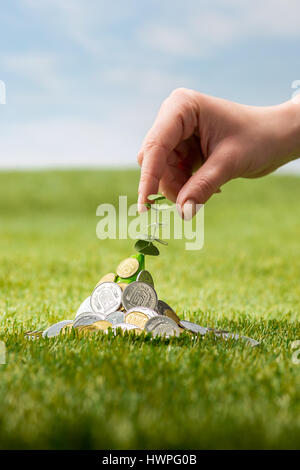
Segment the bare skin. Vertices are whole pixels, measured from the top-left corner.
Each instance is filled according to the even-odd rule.
[[[256,107],[243,105],[202,94],[192,90],[177,89],[164,101],[154,123],[145,138],[138,156],[138,161],[141,167],[141,175],[139,187],[139,210],[143,211],[147,196],[159,191],[175,202],[183,217],[189,218],[196,213],[196,204],[203,204],[229,180],[240,177],[254,178],[266,175],[288,162],[300,156],[300,101],[293,100],[272,107]]]

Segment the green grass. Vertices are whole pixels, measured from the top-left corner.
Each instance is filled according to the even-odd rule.
[[[210,336],[193,340],[185,336],[167,341],[101,335],[82,339],[75,336],[36,341],[24,340],[23,331],[43,327],[65,318],[72,318],[80,302],[88,295],[102,274],[114,270],[119,261],[132,253],[132,241],[99,241],[96,237],[96,206],[103,202],[116,202],[119,194],[125,194],[135,203],[138,173],[134,171],[76,171],[54,172],[0,173],[0,238],[1,248],[0,271],[0,339],[7,344],[7,364],[0,366],[0,448],[7,448],[201,448],[300,448],[300,365],[293,364],[291,342],[300,338],[299,310],[300,306],[300,179],[284,176],[274,176],[254,181],[235,181],[225,186],[221,195],[215,195],[205,208],[205,247],[200,252],[188,252],[178,248],[175,242],[161,249],[161,256],[148,260],[148,268],[153,274],[159,296],[173,306],[181,317],[209,326],[224,328],[262,340],[261,347],[253,349],[239,342],[217,340]]]

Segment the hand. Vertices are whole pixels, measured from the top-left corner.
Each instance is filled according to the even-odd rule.
[[[204,204],[225,183],[233,178],[242,177],[253,178],[268,174],[287,162],[300,156],[300,105],[291,101],[277,106],[267,107],[256,107],[243,105],[212,97],[188,89],[177,89],[163,103],[155,121],[145,138],[138,156],[138,161],[141,167],[141,175],[139,187],[139,211],[145,210],[143,203],[147,202],[147,196],[158,191],[176,203],[182,215],[189,219],[196,211],[196,204]],[[185,207],[189,209],[185,215]]]

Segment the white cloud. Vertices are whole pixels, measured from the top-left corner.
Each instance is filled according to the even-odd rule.
[[[12,168],[17,167],[26,168],[47,166],[52,167],[81,166],[112,165],[121,164],[124,157],[128,159],[128,149],[133,148],[127,135],[119,135],[117,140],[111,127],[93,122],[71,119],[58,119],[39,122],[25,123],[2,127],[0,139],[0,154],[5,155],[5,159],[1,163],[2,168]]]
[[[184,7],[180,11],[177,17],[165,17],[152,20],[140,26],[137,37],[148,46],[158,51],[177,56],[207,56],[214,53],[220,52],[225,48],[239,41],[250,40],[262,37],[291,39],[300,37],[299,19],[300,15],[300,2],[296,0],[266,0],[262,2],[258,0],[245,1],[233,0],[215,0],[208,3],[191,0],[184,3]],[[179,4],[175,3],[175,11]]]
[[[105,53],[102,34],[108,28],[119,23],[124,24],[129,17],[132,21],[133,35],[147,47],[160,52],[180,56],[206,55],[217,52],[239,40],[256,38],[262,36],[285,38],[300,37],[299,19],[300,13],[300,2],[296,0],[241,0],[188,0],[184,3],[180,0],[172,0],[161,2],[154,2],[150,5],[145,1],[145,17],[134,21],[136,12],[141,5],[139,1],[135,0],[107,2],[103,0],[19,0],[23,6],[32,10],[51,27],[57,29],[87,51],[94,55]],[[147,20],[149,8],[151,12],[151,20]],[[114,42],[116,38],[109,37]]]
[[[166,97],[173,89],[184,86],[192,88],[195,84],[193,79],[190,75],[179,72],[175,73],[161,68],[147,67],[147,65],[143,67],[120,65],[118,66],[108,67],[104,70],[101,71],[101,79],[111,84],[115,84],[123,87],[127,87],[134,90],[136,94],[147,96],[149,99],[149,95]]]
[[[124,21],[130,14],[130,9],[128,3],[123,1],[107,3],[107,0],[20,0],[22,5],[26,8],[30,8],[36,15],[38,15],[48,28],[55,31],[59,30],[61,34],[68,37],[75,43],[91,54],[96,56],[107,51],[103,41],[102,33],[108,26],[113,24],[120,20]]]
[[[13,54],[0,57],[0,63],[4,69],[6,69],[12,72],[16,75],[20,77],[20,79],[25,78],[42,88],[47,90],[56,92],[62,89],[64,81],[59,75],[58,70],[58,58],[52,55],[29,52],[31,53]]]
[[[48,37],[72,43],[74,55],[64,57],[65,52],[58,49],[56,40],[48,42],[44,47],[44,52],[30,51],[24,53],[23,41],[18,37],[17,52],[11,52],[0,58],[0,66],[12,72],[19,80],[14,92],[14,104],[19,123],[2,123],[0,130],[0,154],[6,157],[1,167],[49,165],[56,166],[134,164],[139,144],[151,124],[162,99],[173,89],[180,86],[202,89],[201,77],[191,70],[192,59],[189,63],[190,69],[185,69],[184,58],[221,55],[224,50],[241,41],[248,41],[247,51],[254,39],[267,38],[291,39],[300,37],[299,19],[300,5],[299,0],[246,0],[242,2],[238,0],[177,0],[145,2],[138,0],[117,0],[110,2],[103,0],[18,0],[24,9],[28,10],[34,21],[42,24]],[[64,58],[72,66],[72,73],[64,67]],[[101,122],[92,119],[102,109]],[[39,43],[34,27],[32,39]],[[22,77],[35,85],[29,88],[26,81],[22,82]],[[77,96],[81,89],[85,89],[84,96]],[[63,118],[65,112],[74,116]],[[28,104],[33,113],[27,112]],[[115,96],[121,96],[121,104]],[[8,120],[14,114],[9,111]],[[91,68],[84,70],[84,64]],[[140,13],[145,6],[145,14]]]
[[[151,104],[145,102],[130,108],[121,108],[105,117],[103,121],[83,119],[78,119],[71,117],[48,119],[16,123],[2,123],[0,127],[0,153],[1,157],[0,168],[24,168],[48,166],[53,167],[82,166],[97,166],[136,165],[136,159],[139,148],[145,133],[152,122],[155,112]]]

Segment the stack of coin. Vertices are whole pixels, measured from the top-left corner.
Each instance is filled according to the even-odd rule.
[[[84,300],[77,310],[74,320],[64,320],[52,325],[44,331],[37,330],[25,333],[29,339],[52,337],[76,331],[85,335],[93,333],[106,332],[110,329],[116,334],[128,331],[138,334],[143,332],[162,337],[178,336],[184,331],[194,334],[201,335],[212,333],[217,337],[225,339],[242,339],[253,346],[258,346],[258,342],[250,338],[223,331],[201,326],[186,320],[181,320],[172,308],[164,300],[159,300],[154,285],[153,279],[150,273],[144,269],[144,255],[139,254],[124,260],[117,266],[116,273],[111,272],[102,277],[89,297]]]

